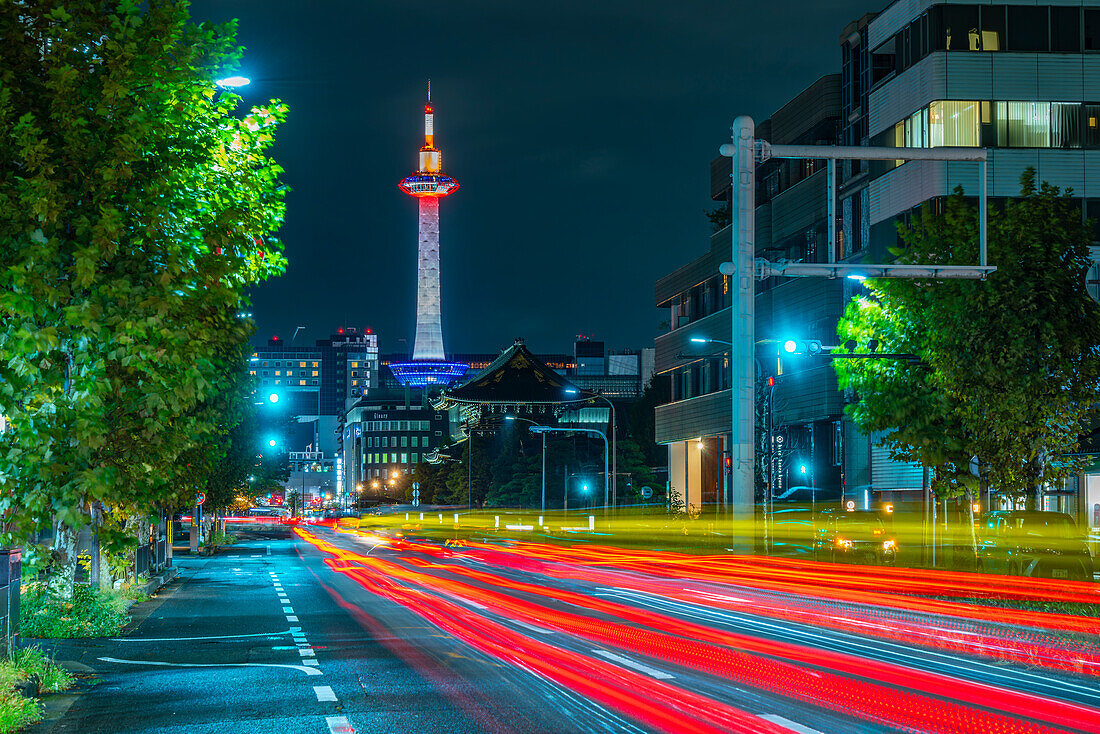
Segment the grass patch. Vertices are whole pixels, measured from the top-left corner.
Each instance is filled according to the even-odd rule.
[[[51,593],[43,582],[33,582],[23,585],[21,592],[20,625],[23,636],[39,638],[66,638],[105,637],[117,635],[130,619],[126,612],[128,600],[123,592],[104,590],[81,584],[75,585],[71,599],[62,599]]]
[[[38,720],[41,716],[41,710],[37,699],[23,697],[19,692],[15,690],[15,686],[26,680],[27,676],[12,661],[0,661],[0,733],[13,732]]]
[[[39,680],[39,689],[41,693],[57,693],[71,688],[75,682],[74,676],[68,671],[57,665],[55,661],[38,648],[33,646],[14,650],[11,656],[11,663],[26,677],[37,676]]]

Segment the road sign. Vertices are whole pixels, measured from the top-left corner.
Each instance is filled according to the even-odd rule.
[[[196,500],[195,502],[196,506],[201,506],[205,501],[206,497],[205,493],[199,492],[196,496]]]
[[[414,489],[412,493],[414,498],[418,498],[419,496],[419,491],[418,489]]]
[[[640,491],[641,497],[644,499],[650,499],[653,494],[653,490],[648,486],[643,486]]]
[[[414,490],[419,490],[420,485],[419,482],[413,482],[412,486]]]

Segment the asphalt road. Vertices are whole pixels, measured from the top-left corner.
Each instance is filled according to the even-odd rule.
[[[87,665],[101,680],[75,698],[65,714],[34,732],[554,732],[723,731],[819,733],[901,731],[1100,731],[1100,676],[967,654],[885,635],[871,627],[853,633],[856,611],[815,612],[821,623],[780,618],[805,601],[786,593],[743,587],[700,586],[678,578],[659,580],[609,562],[593,571],[504,547],[481,552],[466,548],[394,547],[369,536],[313,528],[244,542],[212,558],[177,558],[182,575],[154,599],[135,608],[135,620],[121,639],[60,643],[57,658]],[[906,623],[945,638],[957,633],[906,611]]]

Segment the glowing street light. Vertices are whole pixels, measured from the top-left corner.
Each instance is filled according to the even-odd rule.
[[[252,81],[247,77],[236,75],[220,79],[215,81],[215,84],[220,87],[226,89],[233,89],[249,85]]]
[[[274,403],[278,403],[280,399],[279,393],[272,392],[268,397],[269,402]]]

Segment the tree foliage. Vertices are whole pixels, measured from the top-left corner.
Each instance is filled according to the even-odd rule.
[[[0,5],[0,264],[0,408],[9,428],[0,438],[0,509],[11,541],[54,519],[69,529],[86,522],[93,507],[134,514],[189,501],[189,495],[204,485],[234,411],[220,396],[239,393],[240,350],[253,325],[238,315],[246,305],[245,288],[283,270],[281,246],[271,238],[284,216],[280,169],[266,154],[285,109],[278,101],[234,117],[238,96],[217,92],[212,80],[234,68],[241,55],[233,25],[192,24],[181,0],[13,0]]]
[[[1049,184],[1036,185],[1034,169],[1023,174],[1021,197],[989,215],[989,261],[998,269],[985,280],[868,280],[871,295],[851,302],[837,330],[841,340],[854,340],[864,350],[876,338],[881,352],[917,354],[921,365],[886,359],[835,361],[841,387],[853,389],[860,400],[847,407],[850,417],[866,432],[880,432],[893,457],[935,467],[935,487],[940,494],[969,493],[977,482],[969,473],[970,458],[976,456],[989,473],[992,489],[1009,495],[1034,494],[1040,483],[1058,481],[1076,472],[1074,462],[1065,457],[1073,452],[1100,394],[1100,309],[1085,290],[1085,276],[1091,264],[1088,227],[1082,221],[1079,201]],[[926,214],[900,230],[904,245],[898,260],[905,263],[974,265],[978,260],[977,214],[957,190],[942,214]]]

